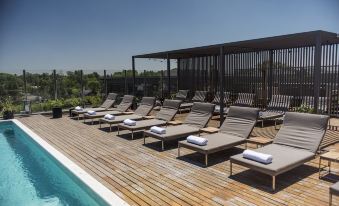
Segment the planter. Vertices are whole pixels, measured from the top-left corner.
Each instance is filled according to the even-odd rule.
[[[62,116],[62,108],[60,107],[54,107],[53,109],[52,107],[53,118],[61,118]]]
[[[13,119],[14,117],[14,112],[10,111],[4,111],[3,114],[3,119]]]

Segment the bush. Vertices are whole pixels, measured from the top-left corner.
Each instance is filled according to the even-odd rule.
[[[68,108],[70,107],[74,107],[82,105],[82,103],[81,98],[68,98],[70,99],[65,99],[64,102],[64,107]]]
[[[301,106],[296,108],[296,112],[305,113],[315,113],[315,112],[314,108],[312,108],[302,104]]]
[[[94,107],[97,107],[101,105],[102,100],[100,96],[86,96],[85,98],[84,96],[85,102],[90,104]]]

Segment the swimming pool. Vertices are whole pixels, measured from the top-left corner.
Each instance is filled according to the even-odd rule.
[[[23,205],[27,206],[34,205],[89,205],[93,206],[100,205],[127,205],[126,203],[63,155],[38,136],[31,131],[17,120],[11,121],[0,121],[0,205]]]

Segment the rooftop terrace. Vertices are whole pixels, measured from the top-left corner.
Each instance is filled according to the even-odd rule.
[[[65,117],[58,119],[52,119],[48,116],[34,115],[28,117],[21,117],[19,120],[80,166],[95,178],[131,205],[302,205],[328,205],[328,188],[339,178],[335,175],[328,175],[332,180],[325,178],[318,180],[318,157],[302,166],[280,175],[277,180],[277,187],[275,193],[271,192],[271,178],[258,172],[250,171],[243,167],[234,164],[233,170],[235,175],[229,178],[229,156],[240,153],[242,148],[236,148],[210,155],[210,166],[204,167],[204,156],[182,148],[182,157],[177,160],[177,145],[176,141],[166,144],[166,151],[160,151],[160,143],[154,139],[149,138],[145,147],[141,138],[131,140],[124,130],[119,137],[116,131],[110,132],[108,128],[100,129],[98,124],[91,125]],[[252,133],[253,136],[261,136],[272,138],[277,131],[272,125],[262,128],[256,127]],[[327,145],[335,142],[339,131],[328,131],[322,145],[323,149],[339,149],[339,145],[327,147]],[[208,125],[217,126],[220,122],[212,119]],[[339,205],[339,199],[334,196],[333,205]],[[175,119],[181,119],[187,114],[178,114]],[[333,169],[339,169],[334,163]]]

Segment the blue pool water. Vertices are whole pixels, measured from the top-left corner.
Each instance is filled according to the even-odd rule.
[[[72,174],[33,140],[22,130],[18,126],[12,122],[0,122],[0,206],[38,206],[42,205],[55,206],[71,205],[69,206],[86,205],[93,206],[106,204],[100,197],[93,192],[76,177]]]

